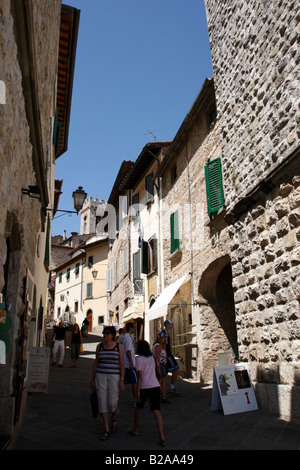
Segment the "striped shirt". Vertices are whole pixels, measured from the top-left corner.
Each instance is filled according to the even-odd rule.
[[[98,362],[96,372],[106,374],[120,374],[120,362],[119,347],[119,343],[116,343],[115,347],[111,349],[105,349],[102,342],[100,344],[98,354]]]

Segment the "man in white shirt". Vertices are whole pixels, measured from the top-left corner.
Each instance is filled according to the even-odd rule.
[[[124,384],[132,384],[132,391],[135,403],[136,403],[137,399],[137,376],[135,366],[135,353],[134,344],[131,336],[135,331],[135,324],[129,321],[126,325],[126,333],[123,338],[122,345],[124,350],[125,370],[125,377]]]

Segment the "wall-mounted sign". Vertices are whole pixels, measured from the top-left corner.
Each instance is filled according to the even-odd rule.
[[[143,280],[141,279],[135,279],[134,282],[134,295],[143,295]]]
[[[239,364],[219,366],[214,367],[212,402],[212,410],[218,410],[222,409],[225,415],[255,410],[258,409],[257,403],[254,390],[249,372],[247,363],[237,363]]]

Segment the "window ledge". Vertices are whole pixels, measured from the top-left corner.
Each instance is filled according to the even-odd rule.
[[[168,260],[172,260],[177,258],[178,257],[182,255],[182,251],[180,247],[179,249],[176,250],[172,253],[171,254],[168,258]]]

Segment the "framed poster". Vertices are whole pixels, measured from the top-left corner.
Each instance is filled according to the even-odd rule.
[[[225,415],[255,410],[258,409],[256,398],[247,363],[240,363],[231,365],[217,366],[214,368],[212,401],[212,410],[217,410],[222,409]]]
[[[50,348],[31,347],[29,348],[30,352],[29,370],[28,379],[28,391],[33,392],[37,392],[48,393],[49,362],[50,364]]]

